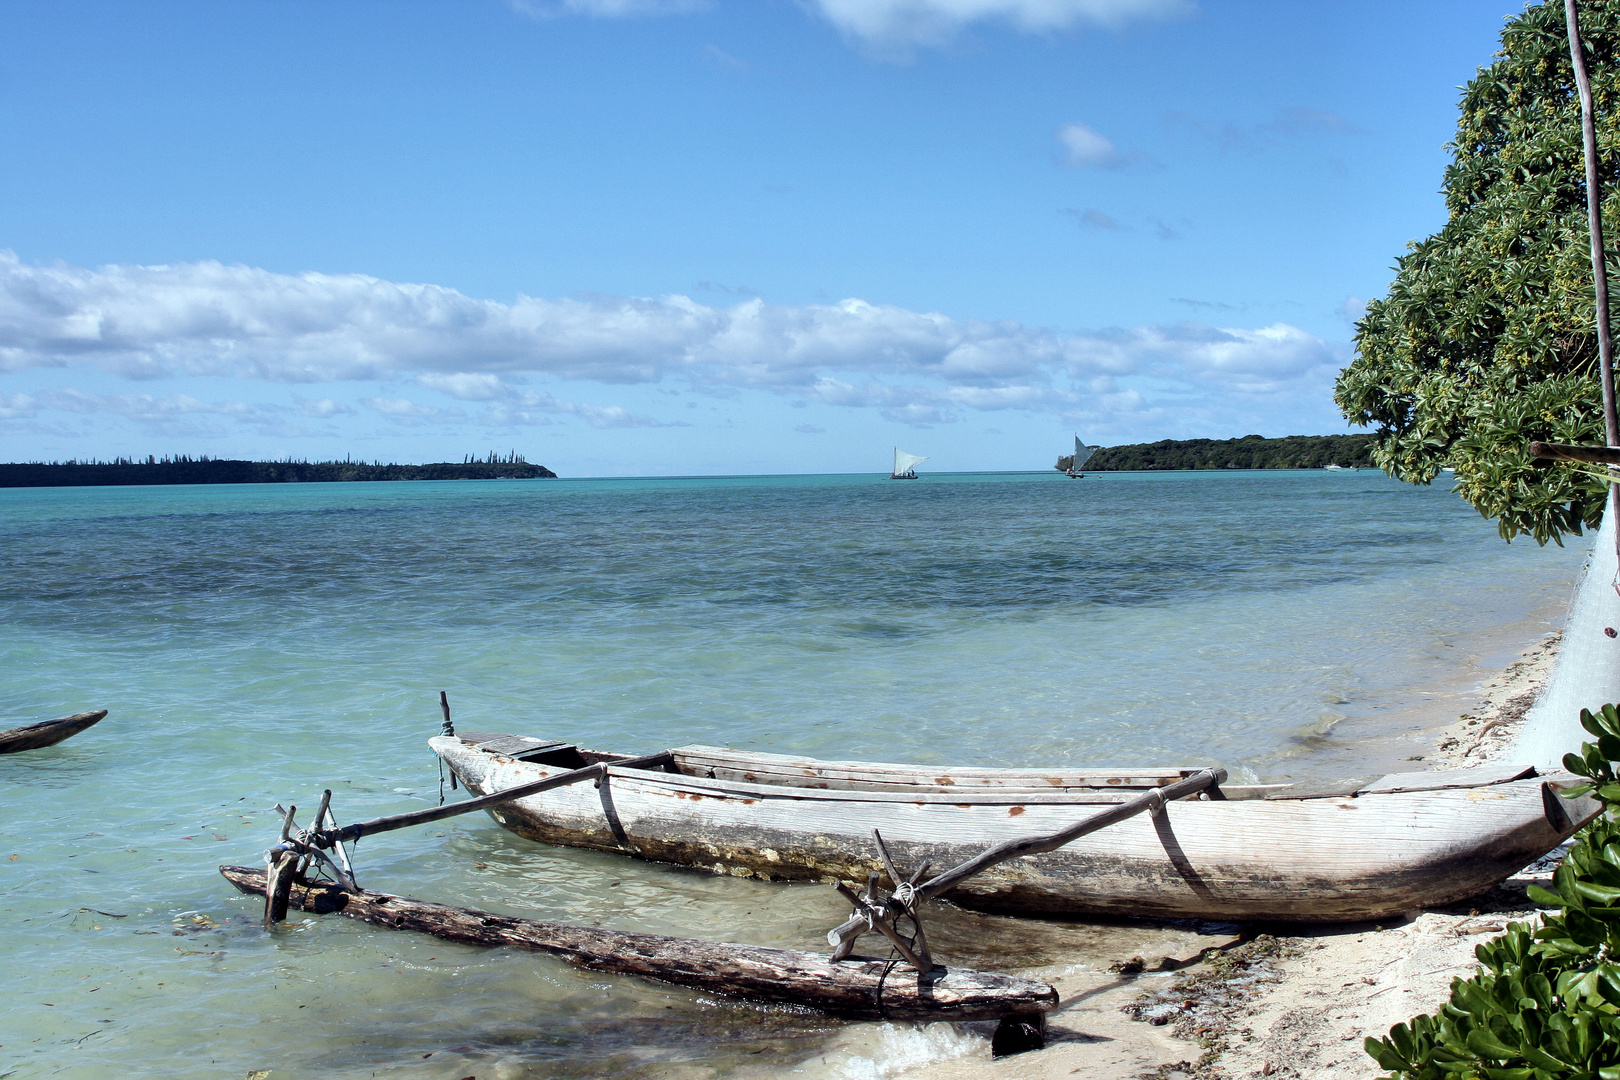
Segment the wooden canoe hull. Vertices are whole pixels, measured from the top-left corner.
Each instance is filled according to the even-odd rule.
[[[1055,1007],[1059,996],[1050,985],[1010,975],[938,966],[926,976],[893,961],[857,957],[835,963],[822,954],[609,930],[519,918],[369,891],[350,893],[333,886],[294,884],[289,906],[317,913],[334,912],[387,928],[414,930],[465,944],[508,947],[551,953],[587,969],[627,974],[727,996],[810,1008],[855,1020],[978,1021],[1037,1015]],[[264,895],[265,870],[222,865],[221,874],[244,893]]]
[[[1554,794],[1559,781],[1535,778],[1488,786],[1295,800],[1177,801],[1160,816],[1141,815],[1049,853],[1012,860],[962,884],[949,897],[963,906],[1009,912],[1325,923],[1388,918],[1480,894],[1555,847],[1599,809],[1591,799],[1566,800]],[[622,853],[737,876],[781,880],[861,881],[882,868],[870,834],[878,827],[904,873],[928,861],[938,873],[1002,841],[1057,831],[1095,812],[1106,799],[1093,794],[982,788],[910,795],[778,786],[651,771],[610,769],[605,782],[550,790],[488,811],[504,827],[533,841]],[[563,769],[478,750],[455,738],[437,737],[429,743],[471,791],[480,794],[529,782]]]
[[[16,752],[51,746],[75,735],[96,724],[107,715],[107,710],[96,710],[0,732],[0,754]]]

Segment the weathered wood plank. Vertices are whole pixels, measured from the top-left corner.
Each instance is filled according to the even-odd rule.
[[[1534,777],[1538,774],[1535,767],[1526,765],[1488,766],[1466,769],[1388,774],[1357,790],[1359,795],[1486,787]]]
[[[557,740],[545,740],[518,735],[487,733],[463,733],[456,736],[464,742],[486,752],[515,757],[567,748],[573,744]]]
[[[958,805],[1005,805],[1010,801],[1032,804],[1091,805],[1114,805],[1154,788],[1065,791],[1049,787],[1034,789],[1018,788],[906,789],[858,790],[847,787],[803,787],[767,783],[763,779],[754,781],[715,779],[672,773],[658,775],[656,781],[671,790],[701,797],[712,795],[766,796],[860,803],[888,803]],[[606,765],[608,775],[632,779],[644,777],[646,773],[614,765]]]
[[[93,726],[107,715],[107,710],[95,710],[0,732],[0,754],[36,749],[54,745]]]
[[[1084,770],[999,769],[963,766],[932,767],[845,761],[828,761],[734,750],[701,745],[689,745],[672,749],[678,770],[696,775],[721,778],[721,771],[738,774],[733,778],[751,781],[750,772],[764,783],[805,785],[835,784],[938,788],[967,787],[1018,787],[1036,789],[1097,788],[1101,789],[1164,786],[1198,771],[1194,768],[1089,767]]]
[[[1370,784],[1379,780],[1377,774],[1346,778],[1323,778],[1304,781],[1277,789],[1264,797],[1269,800],[1298,800],[1332,798],[1350,798]]]
[[[1059,996],[1050,985],[1010,975],[939,966],[922,975],[895,961],[858,958],[838,963],[815,953],[608,930],[513,917],[369,891],[352,894],[332,886],[296,884],[288,900],[293,908],[319,913],[334,912],[387,928],[413,930],[465,944],[516,948],[553,954],[586,969],[630,975],[726,996],[806,1007],[852,1019],[977,1021],[1038,1014],[1055,1007]],[[264,894],[265,873],[252,868],[224,866],[220,872],[243,893]]]

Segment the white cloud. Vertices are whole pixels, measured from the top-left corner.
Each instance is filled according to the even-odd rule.
[[[0,420],[11,420],[31,418],[37,414],[38,406],[36,399],[29,395],[19,393],[17,394],[0,394]]]
[[[41,395],[43,403],[57,410],[81,413],[112,413],[140,421],[165,420],[180,416],[195,415],[227,416],[238,419],[251,417],[256,410],[242,401],[206,402],[185,393],[166,398],[145,394],[91,394],[72,389],[47,391]]]
[[[1109,139],[1083,124],[1076,122],[1063,125],[1056,133],[1056,138],[1065,150],[1064,163],[1072,167],[1116,167],[1123,163],[1123,158]]]
[[[327,398],[311,400],[301,398],[294,395],[295,406],[302,415],[317,419],[334,417],[340,415],[353,415],[356,411],[346,404]]]
[[[461,373],[452,375],[428,374],[419,377],[419,382],[460,400],[494,402],[480,417],[481,422],[495,426],[536,425],[550,424],[552,415],[575,415],[600,428],[687,426],[683,424],[666,424],[653,418],[632,414],[619,406],[598,406],[561,400],[548,393],[518,389],[487,373]]]
[[[419,377],[419,382],[459,400],[474,401],[484,401],[493,400],[506,394],[509,390],[496,375],[485,373],[459,373],[455,374],[426,374]]]
[[[882,48],[943,44],[972,23],[999,22],[1024,32],[1044,33],[1084,26],[1117,27],[1131,22],[1181,17],[1195,9],[1191,0],[811,0],[813,7],[848,37]]]
[[[274,405],[255,405],[240,400],[206,401],[185,393],[169,396],[146,394],[89,393],[68,387],[42,391],[31,398],[30,410],[17,416],[33,417],[48,410],[87,417],[88,429],[103,430],[106,416],[122,418],[144,432],[175,438],[216,438],[250,428],[261,434],[283,436],[309,433],[291,421],[291,408]],[[0,420],[15,418],[0,407]]]
[[[362,399],[362,403],[383,415],[393,418],[403,418],[416,419],[439,416],[441,411],[417,404],[407,399],[374,397]]]
[[[1252,330],[1195,323],[1063,334],[1005,321],[965,320],[855,299],[791,307],[753,298],[725,307],[710,307],[679,295],[656,298],[585,296],[556,300],[521,297],[511,304],[474,299],[442,286],[395,283],[362,275],[286,274],[209,262],[164,266],[34,267],[0,251],[0,370],[91,365],[135,379],[188,374],[308,385],[360,379],[392,384],[361,403],[397,423],[541,424],[569,414],[597,427],[655,426],[663,422],[615,406],[566,401],[521,385],[531,377],[612,384],[674,384],[718,397],[752,388],[841,407],[874,408],[916,422],[940,422],[961,410],[1019,409],[1072,416],[1151,387],[1185,396],[1282,394],[1327,382],[1342,360],[1323,340],[1283,322]],[[116,410],[131,416],[268,416],[267,407],[121,394]],[[459,409],[433,409],[396,394],[403,379],[461,401],[485,403],[475,419]],[[350,408],[330,398],[295,399],[283,412],[325,419]],[[0,403],[17,415],[39,406],[17,395]],[[1142,387],[1102,386],[1099,379],[1137,379]],[[64,390],[49,406],[74,409]]]

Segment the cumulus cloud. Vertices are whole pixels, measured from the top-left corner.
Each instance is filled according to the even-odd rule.
[[[1190,387],[1198,393],[1271,394],[1333,372],[1340,360],[1323,340],[1282,322],[1258,329],[1220,328],[1197,322],[1063,334],[1010,321],[967,320],[859,300],[792,306],[752,298],[719,308],[683,296],[478,300],[441,286],[397,283],[362,275],[286,274],[209,262],[165,266],[35,267],[0,251],[0,370],[91,365],[128,377],[217,376],[309,385],[361,379],[390,384],[361,403],[395,423],[543,424],[570,415],[598,427],[656,426],[663,422],[616,406],[567,401],[522,385],[535,377],[613,385],[670,383],[717,396],[755,389],[830,405],[876,409],[907,422],[942,423],[961,410],[1017,409],[1066,414],[1097,405],[1096,379],[1140,378]],[[124,394],[125,415],[261,415],[246,405]],[[400,383],[410,383],[483,408],[474,417],[459,408],[435,409],[399,394]],[[296,412],[315,418],[335,416],[350,408],[326,397],[295,401]],[[16,396],[0,404],[16,413],[39,407]]]
[[[31,418],[38,413],[38,403],[32,395],[17,393],[19,394],[0,394],[0,420],[13,420]]]
[[[600,406],[562,400],[548,393],[519,389],[488,373],[459,373],[450,375],[426,374],[419,377],[418,382],[461,400],[493,403],[480,415],[483,422],[497,426],[538,425],[550,424],[554,415],[575,415],[598,428],[688,426],[683,423],[667,424],[653,418],[633,414],[619,406]]]
[[[440,418],[448,414],[454,415],[447,410],[439,410],[424,406],[403,398],[389,398],[374,397],[362,399],[362,403],[387,417],[406,420],[418,420],[426,418]]]
[[[282,406],[251,404],[240,400],[206,401],[185,393],[174,395],[88,393],[70,387],[42,391],[27,398],[28,406],[12,415],[0,407],[0,420],[31,418],[47,410],[89,417],[118,417],[131,423],[137,428],[157,435],[186,438],[209,438],[230,434],[247,426],[263,434],[280,435],[307,434],[305,430],[290,422],[292,410]],[[88,422],[100,427],[105,421],[99,419]]]
[[[1182,17],[1195,9],[1190,0],[812,0],[813,7],[849,38],[882,49],[943,44],[972,23],[1003,23],[1021,32],[1046,33],[1084,26],[1118,27],[1132,22]]]
[[[300,398],[294,395],[295,406],[302,415],[317,419],[334,417],[340,415],[353,415],[356,411],[346,404],[327,398],[311,400]]]
[[[1064,150],[1063,163],[1072,167],[1093,167],[1110,168],[1119,166],[1124,160],[1111,140],[1085,125],[1077,122],[1063,125],[1056,131],[1056,138]]]

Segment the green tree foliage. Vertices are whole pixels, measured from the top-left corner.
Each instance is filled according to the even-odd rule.
[[[1323,468],[1328,465],[1372,467],[1369,451],[1372,435],[1298,436],[1268,439],[1254,434],[1237,439],[1219,440],[1167,440],[1146,444],[1133,444],[1099,449],[1084,466],[1084,471]],[[1057,468],[1064,471],[1073,457],[1059,458]]]
[[[1604,441],[1580,122],[1562,2],[1532,6],[1506,25],[1497,59],[1466,86],[1444,189],[1450,219],[1439,233],[1409,246],[1387,296],[1371,303],[1357,330],[1357,357],[1339,376],[1334,399],[1353,424],[1379,426],[1372,456],[1390,474],[1412,483],[1429,483],[1444,464],[1456,467],[1456,490],[1497,523],[1505,540],[1523,534],[1543,543],[1597,524],[1605,495],[1602,482],[1564,465],[1536,469],[1527,451],[1529,440],[1598,444]],[[1581,16],[1596,109],[1606,239],[1620,236],[1620,129],[1620,0],[1582,0]],[[1610,254],[1611,280],[1618,274]]]
[[[1620,820],[1616,816],[1620,793],[1614,765],[1620,758],[1620,712],[1611,704],[1594,713],[1583,709],[1580,723],[1598,740],[1563,758],[1565,767],[1588,781],[1567,795],[1592,794],[1605,808],[1584,830],[1553,877],[1553,891],[1531,886],[1532,899],[1560,908],[1538,926],[1512,922],[1503,935],[1475,949],[1482,968],[1474,978],[1453,980],[1451,998],[1439,1013],[1394,1026],[1386,1038],[1367,1038],[1364,1048],[1396,1080],[1620,1080]]]

